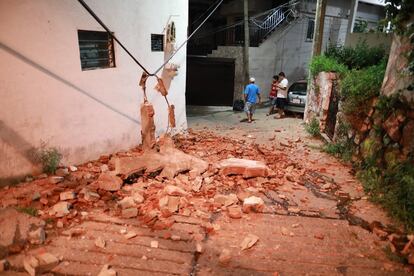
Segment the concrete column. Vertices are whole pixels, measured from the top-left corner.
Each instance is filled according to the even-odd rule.
[[[353,33],[354,26],[358,8],[358,0],[352,0],[351,3],[350,14],[348,20],[347,34],[352,33]]]
[[[313,41],[312,56],[313,57],[321,54],[322,44],[323,38],[324,24],[326,9],[327,0],[317,0],[316,14],[315,17],[315,25]]]

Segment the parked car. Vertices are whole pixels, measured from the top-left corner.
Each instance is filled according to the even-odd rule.
[[[285,105],[285,110],[292,111],[290,112],[304,113],[305,105],[306,105],[307,89],[307,81],[305,80],[302,80],[295,82],[289,87],[288,92],[288,102],[286,106]]]

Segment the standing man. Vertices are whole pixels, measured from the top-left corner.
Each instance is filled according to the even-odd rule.
[[[278,74],[279,78],[279,82],[277,85],[277,101],[276,99],[279,116],[279,118],[283,117],[285,115],[284,112],[285,105],[287,104],[287,95],[288,85],[288,81],[286,77],[284,72],[281,72]]]
[[[259,105],[261,102],[261,100],[259,88],[255,83],[255,79],[250,77],[249,82],[250,82],[246,87],[244,93],[245,105],[244,109],[247,115],[248,122],[251,123],[253,119],[253,116],[255,109],[257,98],[259,99]]]

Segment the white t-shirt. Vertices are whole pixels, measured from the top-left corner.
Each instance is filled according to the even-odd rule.
[[[282,88],[286,88],[286,90],[283,90],[278,88],[277,93],[277,97],[282,98],[287,98],[287,93],[288,81],[285,77],[279,84],[279,86],[284,87]]]

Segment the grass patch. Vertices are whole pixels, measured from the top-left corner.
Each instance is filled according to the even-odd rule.
[[[35,216],[34,217],[38,215],[38,210],[36,208],[32,207],[17,207],[16,210],[23,213],[27,214],[31,216]]]
[[[323,151],[327,153],[343,160],[344,161],[349,162],[352,160],[353,148],[351,143],[345,142],[339,142],[337,143],[329,143],[325,145],[322,149]]]
[[[374,97],[379,95],[380,90],[384,76],[386,67],[386,62],[381,63],[361,70],[352,70],[346,73],[341,82],[341,96],[343,103],[343,109],[346,114],[355,116],[355,114],[363,114],[367,113],[370,107],[367,103]]]
[[[353,69],[358,70],[372,66],[377,65],[383,60],[387,58],[386,52],[384,47],[369,47],[366,41],[361,41],[354,47],[348,47],[342,46],[330,45],[325,52],[326,56],[333,59],[342,64],[346,66],[349,70]]]
[[[346,66],[338,62],[333,58],[328,57],[324,55],[320,55],[322,56],[318,56],[314,57],[309,65],[310,71],[312,75],[312,76],[316,76],[321,72],[335,72],[341,74],[339,75],[344,74],[347,70]]]
[[[383,169],[373,165],[367,165],[357,175],[363,184],[365,190],[372,196],[372,200],[381,204],[387,209],[392,216],[395,217],[405,224],[409,231],[414,231],[414,160],[412,156],[407,160],[386,169]]]
[[[313,118],[310,122],[309,124],[305,124],[305,130],[311,135],[315,137],[319,137],[320,135],[320,130],[319,121],[315,118]]]
[[[354,150],[354,144],[352,140],[348,138],[348,132],[351,128],[351,126],[343,120],[345,119],[341,117],[338,123],[338,126],[336,130],[336,141],[332,143],[325,144],[322,149],[322,151],[341,159],[346,162],[351,162]]]
[[[48,173],[55,173],[55,172],[59,165],[62,158],[62,154],[55,148],[49,148],[43,143],[42,142],[41,148],[37,151],[36,156],[36,157],[42,164],[43,172]]]

